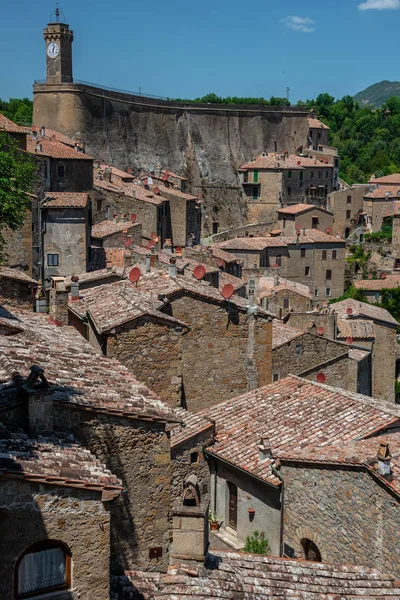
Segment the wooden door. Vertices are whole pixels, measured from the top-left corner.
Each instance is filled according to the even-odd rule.
[[[235,484],[229,483],[229,526],[236,530],[237,526],[237,487]]]

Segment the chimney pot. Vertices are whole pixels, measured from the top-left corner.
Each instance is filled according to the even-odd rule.
[[[259,462],[263,462],[268,459],[272,457],[272,453],[271,444],[269,438],[266,436],[262,436],[261,439],[260,445],[258,446],[259,454]]]
[[[177,272],[176,259],[175,257],[172,257],[169,262],[169,276],[171,277],[175,277],[177,276]]]
[[[387,442],[382,441],[379,448],[377,455],[378,463],[378,473],[382,476],[386,478],[391,476],[391,460],[392,456],[390,452],[389,445]]]

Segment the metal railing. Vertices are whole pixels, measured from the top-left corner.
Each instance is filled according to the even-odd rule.
[[[76,79],[74,79],[70,84],[77,84],[84,85],[103,90],[108,91],[119,93],[127,94],[135,96],[160,100],[171,100],[171,98],[149,94],[143,94],[142,90],[136,91],[132,91],[114,88],[85,81]],[[46,84],[46,80],[35,80],[33,84]]]

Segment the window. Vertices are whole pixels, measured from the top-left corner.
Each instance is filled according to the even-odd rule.
[[[351,196],[347,196],[347,204],[351,204],[352,200],[352,197]]]
[[[307,266],[305,268],[305,276],[308,277],[310,276],[310,268],[311,267]]]
[[[318,297],[319,294],[318,289],[319,288],[315,288],[314,292],[314,296],[317,297]]]
[[[285,309],[289,309],[290,305],[290,301],[289,298],[283,298],[283,308]]]
[[[313,229],[317,229],[319,222],[319,218],[317,217],[312,217],[312,227]]]
[[[259,196],[259,190],[258,186],[253,186],[253,200],[257,200]]]
[[[327,179],[329,176],[329,171],[325,171],[325,178]]]
[[[198,463],[199,457],[199,455],[197,451],[192,451],[190,455],[190,463],[193,464]]]
[[[306,256],[306,250],[305,248],[301,248],[301,258],[305,258]]]
[[[346,210],[346,219],[350,219],[351,217],[351,210]]]
[[[327,252],[326,250],[322,250],[322,260],[327,260]]]
[[[300,171],[300,181],[302,182],[303,181],[303,177],[304,173],[303,171]]]
[[[97,210],[97,212],[100,212],[102,208],[102,200],[97,200],[96,204]]]
[[[303,548],[304,554],[304,558],[308,561],[318,562],[322,562],[321,554],[318,548],[315,543],[308,539],[304,538],[300,541]]]
[[[253,175],[253,181],[254,183],[258,183],[258,170],[254,170]]]
[[[321,176],[322,174],[320,170],[318,172],[318,178],[321,179]]]
[[[295,348],[296,356],[301,356],[303,353],[303,348],[302,344],[296,344],[296,350]]]
[[[396,258],[395,261],[394,269],[395,267],[395,269],[399,269],[400,267],[400,259]]]
[[[248,173],[246,170],[243,175],[243,182],[246,183],[248,182]]]
[[[32,598],[42,594],[70,588],[71,584],[71,554],[68,548],[61,542],[50,540],[44,541],[30,546],[17,561],[15,569],[15,594],[17,599]]]
[[[283,228],[287,227],[286,226],[286,218],[283,218]]]
[[[291,196],[291,187],[288,187],[287,190],[288,196]]]
[[[332,260],[337,260],[337,252],[336,250],[332,250]]]
[[[57,174],[59,178],[64,178],[65,174],[65,169],[64,165],[60,164],[57,167]]]
[[[280,255],[276,255],[276,263],[280,268],[282,265],[282,256]]]
[[[280,380],[280,374],[278,373],[273,373],[273,382],[276,382]]]
[[[332,278],[332,270],[328,269],[327,271],[326,269],[326,280],[331,280]]]
[[[311,171],[311,179],[314,179],[314,173],[315,172]]]
[[[288,172],[288,178],[291,178],[292,176],[292,172],[290,169]]]
[[[47,265],[50,266],[59,266],[59,255],[57,254],[47,254]]]
[[[326,288],[326,297],[331,297],[331,288]]]
[[[218,233],[218,229],[219,225],[217,221],[216,223],[215,220],[212,224],[212,232],[213,234],[217,234]]]

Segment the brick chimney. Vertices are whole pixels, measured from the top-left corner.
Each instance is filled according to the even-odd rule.
[[[49,305],[49,315],[58,323],[68,324],[68,292],[65,283],[65,278],[55,277],[52,280],[52,286],[50,290]]]
[[[272,453],[271,444],[269,438],[265,436],[266,437],[262,436],[261,441],[258,447],[259,453],[259,462],[263,462],[272,457]]]
[[[389,444],[383,440],[380,444],[379,449],[377,454],[378,464],[378,472],[382,477],[389,478],[391,477],[391,462],[392,456],[389,449]]]

